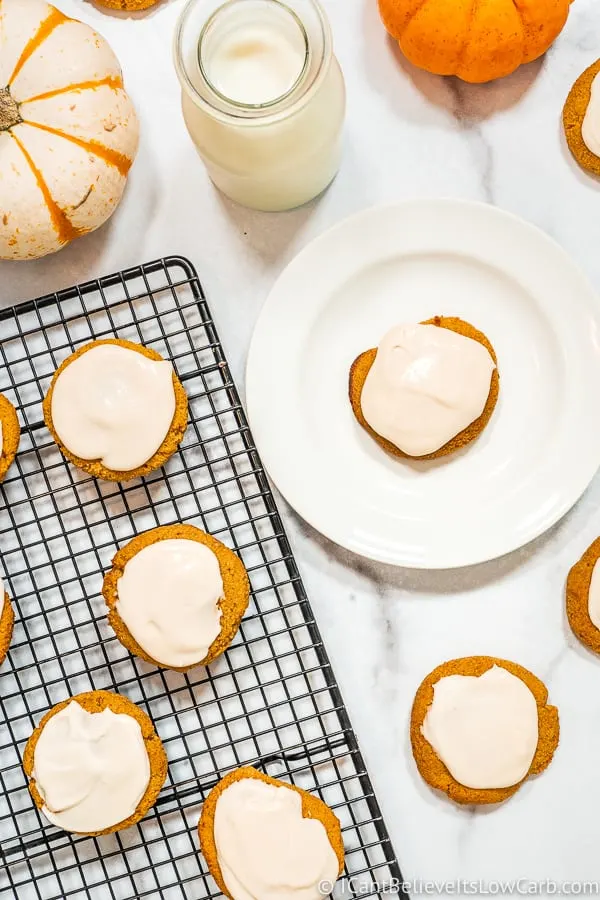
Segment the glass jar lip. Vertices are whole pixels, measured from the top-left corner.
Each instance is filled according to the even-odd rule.
[[[203,41],[211,27],[222,12],[237,0],[224,0],[221,6],[216,9],[206,21],[200,34],[198,57],[200,71],[205,82],[212,92],[223,102],[234,109],[246,111],[267,111],[284,102],[296,91],[306,74],[310,59],[310,46],[307,32],[302,21],[295,11],[287,6],[282,0],[271,0],[292,16],[300,31],[304,41],[305,54],[302,68],[292,85],[282,94],[267,102],[255,104],[236,101],[219,91],[210,78],[203,63],[202,48]]]
[[[306,105],[318,89],[326,74],[333,52],[331,26],[319,0],[306,0],[317,12],[323,36],[323,48],[317,72],[315,76],[302,92],[298,93],[309,70],[311,48],[306,29],[300,17],[281,0],[272,0],[286,8],[298,20],[305,38],[307,51],[303,68],[297,80],[285,94],[268,103],[257,105],[237,103],[221,94],[209,80],[201,64],[200,52],[198,60],[201,75],[209,91],[224,107],[215,106],[202,96],[192,82],[186,69],[181,49],[184,31],[189,17],[196,6],[205,0],[188,0],[178,20],[174,38],[174,57],[176,72],[183,88],[195,103],[204,109],[212,117],[227,123],[235,121],[239,124],[261,126],[282,120],[292,115]],[[226,0],[208,17],[198,37],[198,46],[209,25],[220,11],[230,3],[243,2],[243,0]]]

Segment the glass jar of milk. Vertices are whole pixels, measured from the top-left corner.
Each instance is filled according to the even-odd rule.
[[[345,105],[345,87],[341,70],[333,52],[330,26],[323,10],[316,0],[191,0],[181,16],[175,39],[175,63],[183,91],[183,108],[186,124],[215,185],[226,195],[245,206],[270,211],[290,209],[310,201],[328,186],[339,168]]]

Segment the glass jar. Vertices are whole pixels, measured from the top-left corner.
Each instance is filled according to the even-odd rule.
[[[268,211],[288,210],[308,202],[327,187],[339,169],[345,108],[345,86],[341,70],[333,52],[330,25],[318,0],[216,0],[190,0],[181,16],[175,38],[175,64],[182,87],[184,117],[190,133],[215,185],[227,196],[245,206]]]

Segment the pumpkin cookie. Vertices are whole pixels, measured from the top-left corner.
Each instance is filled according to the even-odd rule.
[[[8,593],[4,589],[3,582],[0,577],[0,665],[5,661],[12,638],[15,617]]]
[[[187,429],[188,403],[186,392],[173,369],[156,351],[125,340],[110,339],[88,343],[66,359],[55,373],[43,404],[45,422],[64,456],[79,468],[95,477],[111,481],[124,481],[143,476],[163,466],[178,448]]]
[[[569,571],[566,587],[566,606],[567,616],[570,626],[576,637],[592,651],[600,654],[600,565],[596,565],[600,557],[600,538],[597,538]]]
[[[411,332],[403,337],[411,341],[417,354],[423,349],[417,344],[423,333],[418,331],[420,326],[400,326],[386,335],[380,347],[364,351],[352,364],[349,381],[349,394],[351,406],[357,421],[384,450],[397,457],[427,460],[439,458],[462,448],[477,438],[490,420],[498,399],[499,379],[496,354],[487,337],[461,318],[436,316],[419,324],[448,330],[464,338],[469,338],[485,348],[488,354],[482,355],[478,349],[472,362],[477,366],[477,379],[473,378],[473,369],[465,368],[463,377],[464,389],[470,392],[475,384],[479,394],[468,398],[468,408],[460,411],[463,420],[469,418],[469,411],[477,407],[473,420],[452,435],[452,423],[459,420],[454,417],[457,409],[456,397],[450,397],[450,403],[440,403],[434,411],[428,396],[428,407],[413,404],[420,396],[414,391],[409,398],[413,415],[401,423],[405,437],[419,452],[406,452],[390,439],[381,435],[366,418],[387,418],[392,427],[397,429],[396,405],[398,372],[394,372],[394,393],[387,395],[390,389],[389,372],[396,363],[393,354],[394,335],[399,331]],[[365,416],[364,389],[378,354],[383,354],[380,368],[385,374],[385,382],[372,385],[370,400],[372,410]],[[443,350],[453,354],[455,359],[464,360],[465,355],[460,346]],[[445,378],[441,384],[432,385],[434,392],[440,389],[445,390],[449,379]],[[421,452],[427,445],[434,446],[441,439],[443,444],[430,452]],[[448,425],[450,429],[449,440],[439,437],[448,431]],[[442,413],[446,416],[449,412],[453,415],[451,420],[441,418]],[[447,367],[448,357],[442,363]]]
[[[412,708],[410,730],[412,750],[420,774],[429,785],[447,794],[449,798],[460,804],[488,804],[502,802],[514,794],[528,777],[541,773],[551,761],[559,740],[559,721],[556,707],[547,705],[547,690],[543,683],[526,669],[512,662],[491,657],[477,656],[452,660],[439,666],[429,674],[418,689]]]
[[[104,577],[103,594],[109,610],[108,619],[120,642],[133,654],[152,664],[182,672],[199,665],[208,665],[225,651],[237,633],[249,601],[249,581],[244,565],[234,552],[213,537],[191,525],[176,524],[153,529],[136,537],[116,554],[111,571]]]
[[[0,394],[0,444],[1,448],[0,457],[0,482],[3,480],[14,460],[19,446],[21,430],[16,410],[12,404],[4,395]]]
[[[157,4],[161,0],[95,0],[97,5],[103,7],[116,10],[134,12],[143,11]]]
[[[344,848],[339,820],[324,802],[310,793],[265,775],[250,766],[232,772],[220,781],[207,797],[198,826],[201,849],[209,869],[221,892],[231,900],[237,896],[235,889],[241,882],[251,896],[275,896],[276,889],[287,897],[303,888],[302,896],[316,900],[323,896],[318,884],[335,882],[342,873],[344,865]]]
[[[127,698],[107,691],[94,691],[76,696],[58,704],[44,716],[25,746],[23,765],[35,804],[54,825],[69,832],[94,836],[122,830],[141,820],[155,803],[167,777],[167,758],[162,744],[149,717]]]
[[[568,146],[573,156],[582,169],[600,177],[600,77],[600,59],[582,73],[573,86],[567,98],[563,111],[563,123]]]

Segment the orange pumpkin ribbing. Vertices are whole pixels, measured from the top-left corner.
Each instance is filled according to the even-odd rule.
[[[525,30],[521,15],[513,3],[498,3],[498,0],[476,0],[473,8],[470,26],[464,41],[464,46],[455,72],[459,77],[478,82],[489,80],[490,75],[503,74],[514,70],[525,61]],[[487,47],[486,53],[482,53],[481,47]]]
[[[8,82],[9,86],[13,83],[27,61],[56,28],[70,19],[57,9],[53,8],[49,15],[40,25],[37,31],[28,42],[25,47]]]
[[[125,177],[128,173],[134,161],[123,154],[95,141],[87,141],[46,125],[40,124],[23,117],[23,121],[29,125],[70,141],[88,152],[99,157],[108,164],[113,166]]]
[[[31,170],[42,193],[54,226],[59,238],[61,244],[66,244],[87,232],[83,229],[78,229],[71,222],[66,214],[58,205],[54,199],[43,176],[19,138],[13,133],[11,133],[12,138],[16,141],[26,160]]]
[[[36,102],[53,98],[62,94],[74,91],[80,91],[107,86],[115,90],[124,89],[124,85],[122,77],[118,76],[106,76],[108,77],[95,81],[88,81],[70,84],[26,99],[21,101],[21,105],[27,103]]]
[[[571,0],[545,0],[540,5],[540,0],[514,0],[514,4],[519,12],[525,32],[525,45],[524,62],[530,62],[542,55],[561,32],[567,20],[570,7]]]

